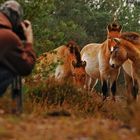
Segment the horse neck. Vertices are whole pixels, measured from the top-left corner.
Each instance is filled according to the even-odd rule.
[[[122,32],[116,31],[112,31],[107,33],[107,38],[119,38],[121,33]]]
[[[76,61],[75,55],[73,53],[69,55],[69,62],[72,63],[72,61]]]
[[[109,53],[109,48],[108,44],[109,46],[108,40],[108,39],[104,42],[103,43],[100,48],[100,50],[102,53],[102,55],[107,56],[109,56],[110,52]]]
[[[74,51],[73,50],[72,54],[68,48],[67,49],[66,53],[65,58],[66,56],[65,61],[65,66],[67,70],[67,71],[69,74],[70,77],[72,74],[72,72],[74,68],[72,64],[73,61],[77,63],[77,61],[76,52]]]
[[[72,57],[70,52],[68,48],[64,45],[62,46],[61,46],[54,50],[58,51],[57,52],[58,57],[63,60],[63,64],[64,70],[67,74],[69,74],[71,70],[71,61]]]
[[[123,45],[125,49],[127,52],[128,58],[135,62],[136,62],[137,59],[139,62],[140,58],[140,46],[132,44],[131,42],[124,40],[123,43]]]
[[[66,46],[65,45],[61,45],[63,46],[60,46],[52,51],[57,52],[57,55],[64,56],[67,50]]]

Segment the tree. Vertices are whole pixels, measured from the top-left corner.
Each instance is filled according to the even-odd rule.
[[[102,43],[106,38],[106,29],[107,25],[113,21],[115,17],[119,23],[123,26],[123,31],[133,31],[140,32],[140,28],[138,28],[140,23],[140,11],[139,4],[135,2],[136,3],[127,3],[127,0],[58,0],[35,0],[37,1],[31,0],[18,0],[24,8],[24,19],[28,19],[32,22],[34,35],[35,48],[38,55],[42,53],[53,49],[65,43],[70,40],[74,40],[82,47],[87,44],[93,42],[97,42]],[[1,4],[5,0],[0,0]]]

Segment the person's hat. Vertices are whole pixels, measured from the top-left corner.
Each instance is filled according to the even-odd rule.
[[[23,10],[21,6],[17,1],[13,0],[9,0],[5,2],[1,5],[0,9],[3,9],[8,8],[14,11],[18,14],[19,17],[22,17],[23,15]]]

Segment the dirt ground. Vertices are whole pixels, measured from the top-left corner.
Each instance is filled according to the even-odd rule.
[[[62,108],[57,109],[57,107],[56,107],[54,112],[54,107],[49,109],[49,112],[43,114],[39,114],[35,113],[37,111],[33,111],[30,115],[29,113],[24,113],[19,116],[12,115],[9,113],[7,113],[2,110],[0,110],[0,140],[140,140],[140,136],[138,132],[137,133],[137,128],[124,121],[120,119],[109,118],[110,115],[108,111],[106,117],[104,117],[100,114],[92,115],[95,113],[88,115],[79,115],[81,114],[77,112],[78,116],[74,111],[73,113],[73,108],[69,108],[70,112],[64,111],[62,111]],[[113,107],[109,109],[116,117],[117,115],[118,109],[113,112],[112,110],[115,107]],[[111,107],[114,103],[110,103],[106,105]],[[137,122],[135,123],[139,123],[139,119],[135,121]],[[124,115],[123,117],[126,119]],[[114,105],[115,106],[118,104]]]
[[[36,117],[31,115],[27,116],[22,115],[21,117],[7,116],[0,117],[0,140],[140,140],[140,136],[137,135],[136,132],[135,128],[130,127],[130,126],[125,124],[120,121],[115,120],[103,119],[97,119],[92,117],[88,117],[84,118],[71,116],[69,117]]]

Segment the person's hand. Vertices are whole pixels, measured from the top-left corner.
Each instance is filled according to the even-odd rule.
[[[25,35],[28,43],[33,43],[33,36],[32,27],[30,21],[26,20],[24,20],[21,24],[22,27]]]

